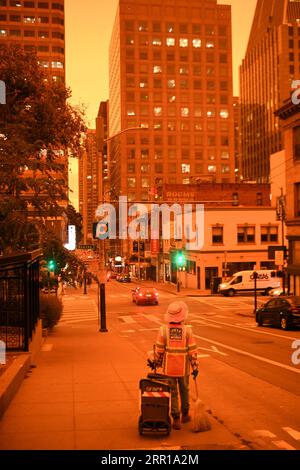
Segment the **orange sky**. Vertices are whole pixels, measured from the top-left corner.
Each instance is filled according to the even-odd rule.
[[[65,0],[66,8],[66,42],[67,84],[72,88],[74,103],[82,102],[88,106],[87,114],[91,127],[94,127],[94,122],[100,102],[108,99],[108,52],[110,37],[114,21],[118,0]],[[235,80],[235,94],[238,94],[238,68],[244,55],[256,4],[256,0],[217,0],[221,4],[231,4],[233,15],[233,61]]]
[[[66,8],[66,49],[67,85],[71,88],[73,96],[72,104],[82,103],[87,106],[87,118],[89,127],[95,128],[95,119],[100,102],[108,99],[108,53],[110,38],[114,22],[118,0],[65,0]],[[244,56],[257,0],[218,0],[219,4],[232,4],[233,24],[233,56],[234,78],[234,93],[239,95],[238,74],[238,68]],[[74,206],[78,209],[77,160],[70,164],[69,183],[72,190],[70,198]]]

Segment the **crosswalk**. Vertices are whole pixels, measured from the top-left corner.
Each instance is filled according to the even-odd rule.
[[[58,326],[62,326],[67,325],[89,321],[98,321],[98,309],[96,301],[93,299],[88,298],[70,297],[68,296],[63,299],[64,306],[63,310],[63,314],[58,325]],[[76,309],[74,309],[74,300],[76,300]]]
[[[262,447],[270,449],[270,448],[282,450],[295,450],[299,449],[300,443],[300,431],[289,426],[284,426],[279,428],[277,434],[269,430],[263,429],[253,431],[249,433],[250,437],[255,441]],[[277,435],[280,434],[280,436]]]

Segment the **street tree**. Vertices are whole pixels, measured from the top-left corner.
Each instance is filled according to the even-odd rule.
[[[0,251],[16,251],[27,249],[40,237],[40,227],[46,217],[56,217],[62,214],[62,206],[66,207],[68,199],[67,183],[68,177],[67,165],[68,155],[77,155],[80,150],[85,127],[81,110],[70,105],[69,100],[71,93],[63,84],[47,78],[37,59],[35,54],[25,52],[20,46],[5,46],[0,49],[0,77],[6,84],[6,104],[0,105]]]

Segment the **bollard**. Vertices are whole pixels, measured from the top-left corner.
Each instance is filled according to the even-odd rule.
[[[108,332],[108,331],[106,327],[106,308],[105,289],[105,284],[101,283],[103,284],[100,284],[100,291],[99,289],[100,297],[99,301],[100,305],[100,317],[101,323],[100,328],[100,332]]]

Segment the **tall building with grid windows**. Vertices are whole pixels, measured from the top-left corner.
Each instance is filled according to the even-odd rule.
[[[109,175],[112,192],[116,195],[127,194],[129,201],[151,201],[162,184],[190,184],[204,181],[224,183],[234,182],[234,130],[233,107],[232,62],[231,6],[217,4],[216,0],[120,0],[110,44],[110,88],[109,125],[110,135],[117,136],[109,142]],[[142,130],[129,130],[140,126]]]
[[[270,155],[282,150],[282,138],[278,117],[274,113],[292,93],[292,81],[299,79],[300,69],[300,0],[258,0],[245,58],[240,69],[241,128],[241,136],[242,146],[241,150],[242,174],[245,180],[254,180],[261,183],[268,182],[270,174]]]
[[[65,37],[64,14],[64,0],[47,1],[5,0],[0,0],[0,44],[19,44],[24,46],[25,51],[37,53],[39,62],[49,76],[58,81],[65,81]]]

